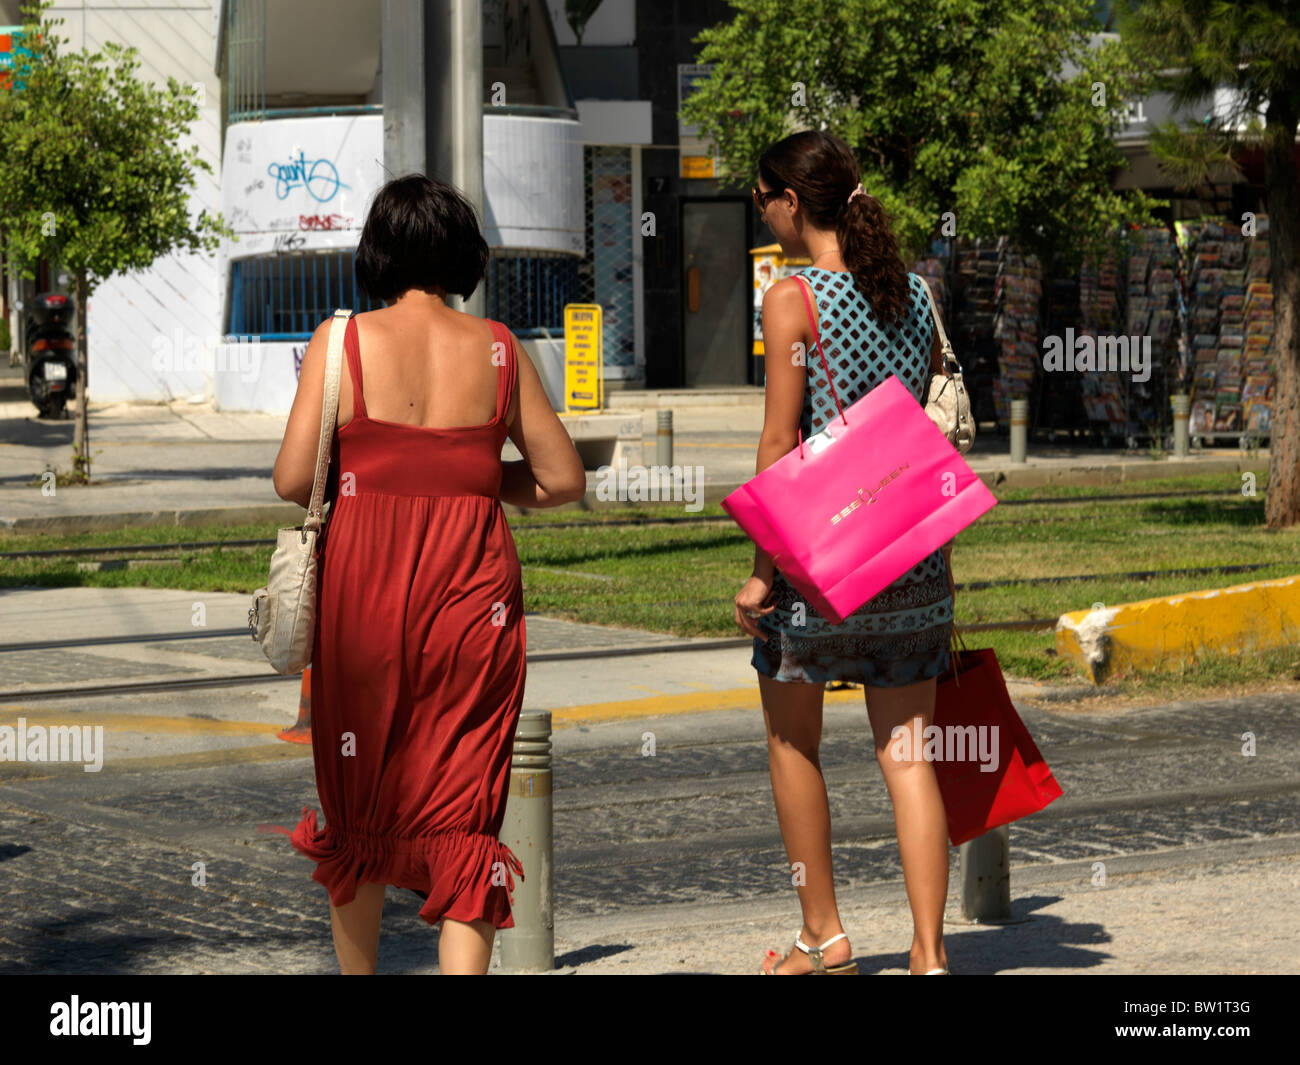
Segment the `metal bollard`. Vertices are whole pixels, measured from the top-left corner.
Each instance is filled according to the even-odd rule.
[[[500,838],[516,854],[524,868],[524,880],[516,878],[512,914],[515,927],[501,930],[501,969],[516,971],[550,971],[554,969],[554,918],[552,790],[551,745],[551,715],[549,711],[529,711],[521,713],[515,739],[505,817]]]
[[[959,852],[962,886],[961,890],[963,914],[968,920],[979,923],[1005,922],[1011,920],[1009,854],[1009,827],[1004,824],[960,845]]]
[[[1174,437],[1174,446],[1173,453],[1175,458],[1187,458],[1189,453],[1189,427],[1190,395],[1183,393],[1172,395],[1171,402],[1173,413]]]
[[[657,444],[656,461],[657,465],[671,467],[673,462],[673,418],[672,409],[657,411]]]
[[[1027,463],[1027,429],[1029,410],[1029,404],[1027,399],[1012,399],[1010,405],[1010,458],[1012,463]]]

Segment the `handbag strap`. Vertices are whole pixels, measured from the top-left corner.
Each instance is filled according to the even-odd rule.
[[[957,371],[961,371],[960,363],[958,363],[942,322],[939,316],[931,288],[928,282],[922,277],[933,320],[941,342],[940,373],[949,369],[949,360],[956,365]],[[931,365],[931,376],[937,369]],[[944,376],[950,376],[946,371]]]
[[[303,526],[303,536],[309,531],[319,531],[322,523],[322,506],[332,438],[337,416],[343,344],[348,320],[352,314],[351,310],[336,309],[331,323],[327,352],[320,433],[313,488]]]
[[[798,287],[802,294],[819,356],[828,380],[836,407],[842,420],[847,424],[843,409],[833,383],[833,377],[821,346],[817,328],[808,292],[803,284]],[[801,426],[798,433],[800,457],[803,458]],[[808,285],[812,284],[801,274],[795,274],[796,279],[805,281]]]

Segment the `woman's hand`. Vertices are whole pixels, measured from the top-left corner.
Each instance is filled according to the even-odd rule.
[[[754,617],[750,616],[751,612],[763,616],[771,613],[775,608],[775,604],[766,604],[772,593],[772,580],[755,575],[749,578],[735,598],[735,619],[738,626],[748,634],[765,640],[769,635],[758,628]]]

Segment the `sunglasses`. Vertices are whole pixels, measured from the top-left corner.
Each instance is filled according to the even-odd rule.
[[[751,190],[753,201],[760,213],[764,212],[768,203],[771,199],[781,197],[785,190],[777,190],[761,193],[756,184]]]

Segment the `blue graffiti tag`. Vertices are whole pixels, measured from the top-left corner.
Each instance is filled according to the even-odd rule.
[[[268,165],[267,173],[276,180],[276,194],[278,199],[286,199],[292,190],[301,186],[318,202],[324,203],[334,198],[340,189],[346,189],[350,187],[340,181],[337,168],[330,160],[323,158],[307,161],[301,149],[296,160],[291,156],[287,165],[273,162]]]

